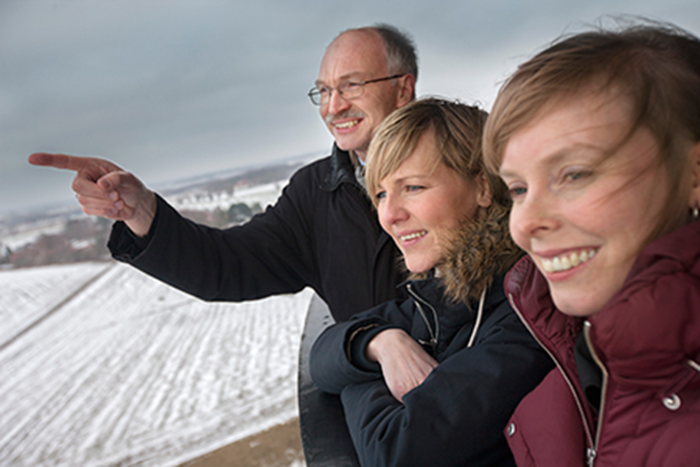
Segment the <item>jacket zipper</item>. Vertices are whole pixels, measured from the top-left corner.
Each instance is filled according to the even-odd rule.
[[[593,447],[589,449],[588,463],[589,467],[593,467],[599,444],[606,397],[607,387],[609,378],[607,369],[604,367],[591,342],[590,334],[592,325],[587,319],[584,323],[584,336],[586,344],[593,359],[602,372],[603,378],[601,392],[601,396],[595,440]]]
[[[511,293],[508,293],[509,302],[523,324],[543,350],[547,353],[554,362],[568,386],[573,396],[582,421],[589,446],[587,449],[587,459],[589,467],[592,467],[595,457],[595,445],[593,440],[592,431],[587,419],[579,396],[572,382],[564,370],[562,365],[554,355],[542,342],[534,332],[515,303]]]
[[[419,343],[426,345],[430,345],[434,353],[436,351],[439,335],[439,323],[437,313],[433,306],[417,294],[413,289],[410,283],[406,286],[409,293],[416,301],[416,308],[418,309],[419,313],[426,324],[430,337],[430,341],[426,342],[425,340],[419,339]],[[432,311],[435,323],[435,331],[434,331],[421,305],[422,304],[426,306]]]

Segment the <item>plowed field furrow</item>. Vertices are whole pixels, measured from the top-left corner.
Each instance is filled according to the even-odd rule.
[[[296,416],[296,362],[303,319],[311,297],[311,291],[240,304],[202,302],[162,284],[125,265],[89,264],[0,272],[0,286],[5,294],[0,300],[0,344],[14,338],[13,343],[0,351],[0,465],[37,466],[174,465]],[[50,311],[50,315],[17,337],[17,332]],[[105,275],[79,290],[102,271]]]

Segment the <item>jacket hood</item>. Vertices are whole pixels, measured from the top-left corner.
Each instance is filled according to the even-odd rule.
[[[658,382],[672,380],[671,375],[682,374],[681,369],[687,366],[685,359],[671,358],[682,355],[700,362],[700,341],[698,312],[700,308],[700,222],[694,222],[653,242],[639,255],[621,289],[611,299],[601,311],[590,317],[592,342],[599,349],[600,357],[606,365],[614,367],[622,380],[655,387]]]
[[[463,224],[449,248],[446,259],[440,267],[442,281],[449,297],[455,300],[466,301],[470,299],[478,298],[484,289],[490,287],[495,277],[503,276],[524,253],[513,241],[509,232],[508,218],[510,211],[509,207],[494,202],[487,210],[484,217],[471,220]]]
[[[693,248],[689,249],[687,245],[700,245],[700,221],[695,221],[677,230],[654,241],[645,248],[640,254],[636,260],[629,274],[629,278],[637,276],[648,270],[650,265],[664,261],[668,262],[677,268],[681,268],[700,278],[700,248]]]

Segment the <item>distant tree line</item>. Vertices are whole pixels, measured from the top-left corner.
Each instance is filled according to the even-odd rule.
[[[60,234],[43,234],[34,241],[14,250],[4,246],[0,251],[0,266],[18,268],[90,261],[105,261],[111,257],[106,245],[111,231],[111,221],[93,216],[68,221]],[[226,210],[218,208],[212,211],[182,211],[183,215],[199,223],[218,228],[225,228],[245,222],[254,215],[262,211],[260,204],[256,202],[250,206],[244,203],[238,203],[231,206]]]
[[[60,234],[42,234],[35,241],[18,248],[14,251],[10,250],[6,261],[16,268],[69,263],[106,260],[110,257],[106,244],[110,230],[111,221],[100,218],[85,218],[68,221]]]
[[[227,228],[233,226],[238,225],[247,221],[256,214],[262,212],[261,204],[256,202],[249,206],[245,203],[239,203],[233,204],[226,210],[217,207],[213,211],[201,210],[184,210],[180,211],[182,215],[198,223],[217,228]]]

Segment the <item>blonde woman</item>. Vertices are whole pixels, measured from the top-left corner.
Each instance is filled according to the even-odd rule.
[[[509,237],[507,223],[510,202],[503,182],[485,172],[481,155],[481,136],[487,114],[478,108],[439,99],[424,99],[411,104],[392,114],[379,129],[370,146],[367,169],[367,186],[382,226],[396,243],[413,278],[403,285],[411,298],[404,302],[389,302],[326,330],[317,340],[311,354],[311,374],[316,384],[324,391],[340,395],[353,442],[362,466],[413,466],[514,465],[502,431],[517,402],[534,387],[551,368],[550,362],[521,324],[503,295],[502,276],[522,254]]]

